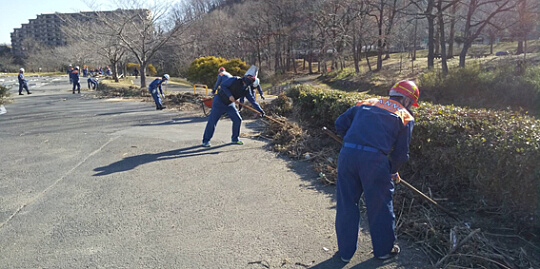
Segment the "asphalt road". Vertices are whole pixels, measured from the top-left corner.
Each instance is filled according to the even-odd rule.
[[[34,94],[21,96],[13,89],[13,102],[6,105],[7,113],[0,115],[0,268],[351,268],[422,268],[419,251],[405,245],[399,258],[383,263],[372,259],[370,237],[362,233],[359,249],[351,263],[345,265],[335,255],[337,248],[334,229],[334,187],[320,184],[309,163],[287,160],[266,149],[268,141],[246,138],[243,146],[229,144],[232,125],[229,119],[220,120],[210,149],[199,147],[206,120],[200,112],[156,111],[154,104],[145,102],[98,99],[84,87],[81,95],[72,93],[66,77],[54,78],[30,78],[30,89]],[[247,120],[243,124],[241,133],[257,132],[261,127],[259,122]]]

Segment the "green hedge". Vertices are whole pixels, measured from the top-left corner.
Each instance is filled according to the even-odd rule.
[[[445,197],[456,203],[464,202],[477,212],[488,211],[497,208],[506,219],[528,225],[532,224],[539,225],[540,209],[539,195],[540,189],[540,121],[532,117],[509,111],[498,111],[475,109],[469,109],[453,106],[434,105],[426,102],[421,102],[421,107],[413,109],[416,121],[410,148],[412,159],[401,169],[400,173],[410,179],[412,184],[425,190],[429,187],[438,197]],[[346,93],[339,91],[331,91],[301,85],[292,88],[287,95],[293,99],[294,106],[302,112],[302,117],[319,127],[326,126],[333,128],[335,119],[358,100],[373,97],[362,93]]]

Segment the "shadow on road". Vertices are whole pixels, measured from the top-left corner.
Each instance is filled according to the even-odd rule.
[[[357,264],[351,266],[341,261],[341,260],[339,255],[337,251],[332,257],[320,263],[308,268],[313,269],[330,269],[343,268],[348,265],[350,266],[346,268],[355,269],[373,269],[382,268],[387,266],[391,263],[396,261],[393,259],[382,261],[378,260],[374,258],[369,259]],[[403,267],[407,269],[407,266]],[[417,268],[416,266],[411,268]]]
[[[203,122],[209,121],[207,117],[201,117],[193,116],[191,117],[175,118],[170,121],[163,122],[157,123],[143,124],[135,125],[138,126],[155,126],[174,125],[188,124],[192,123]]]
[[[210,151],[227,146],[231,145],[233,144],[222,144],[224,145],[214,146],[210,148],[203,148],[200,146],[194,146],[185,148],[177,149],[165,152],[153,154],[145,154],[134,156],[128,157],[116,162],[106,166],[95,168],[94,171],[98,172],[92,176],[102,176],[125,171],[131,170],[135,168],[140,165],[157,161],[167,160],[174,159],[197,156],[203,155],[218,154],[222,151]]]

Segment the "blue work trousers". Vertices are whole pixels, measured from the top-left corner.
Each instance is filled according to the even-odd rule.
[[[363,192],[366,206],[374,256],[379,257],[390,253],[396,239],[395,234],[395,216],[393,210],[392,198],[394,190],[394,184],[391,178],[389,161],[386,155],[380,152],[372,152],[351,148],[343,147],[340,152],[338,162],[338,176],[336,194],[337,203],[336,214],[336,230],[339,252],[342,258],[349,259],[353,256],[357,248],[360,222],[360,213],[358,203]]]
[[[80,85],[79,80],[73,80],[72,83],[73,81],[73,85],[72,90],[74,94],[76,88],[76,86],[78,91],[80,94]]]
[[[28,86],[26,82],[22,83],[20,83],[19,86],[19,94],[22,94],[23,89],[25,89],[28,94],[29,92]]]
[[[155,89],[149,89],[150,92],[155,102],[157,108],[158,106],[158,108],[162,107],[162,102],[161,97],[159,93],[157,88],[153,88]]]
[[[233,123],[231,141],[234,142],[238,141],[242,119],[234,103],[226,105],[220,99],[219,95],[215,95],[213,100],[211,112],[204,132],[203,139],[203,143],[209,142],[213,136],[217,123],[221,116],[226,112]]]

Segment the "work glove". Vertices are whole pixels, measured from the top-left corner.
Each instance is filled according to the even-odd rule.
[[[265,97],[263,96],[260,97],[262,98],[260,99],[265,100]]]
[[[392,176],[392,180],[393,180],[395,184],[399,184],[401,180],[399,173],[395,172],[397,173],[390,175]]]
[[[266,114],[264,113],[266,112],[263,112],[259,114],[260,116],[260,118],[264,118]]]

